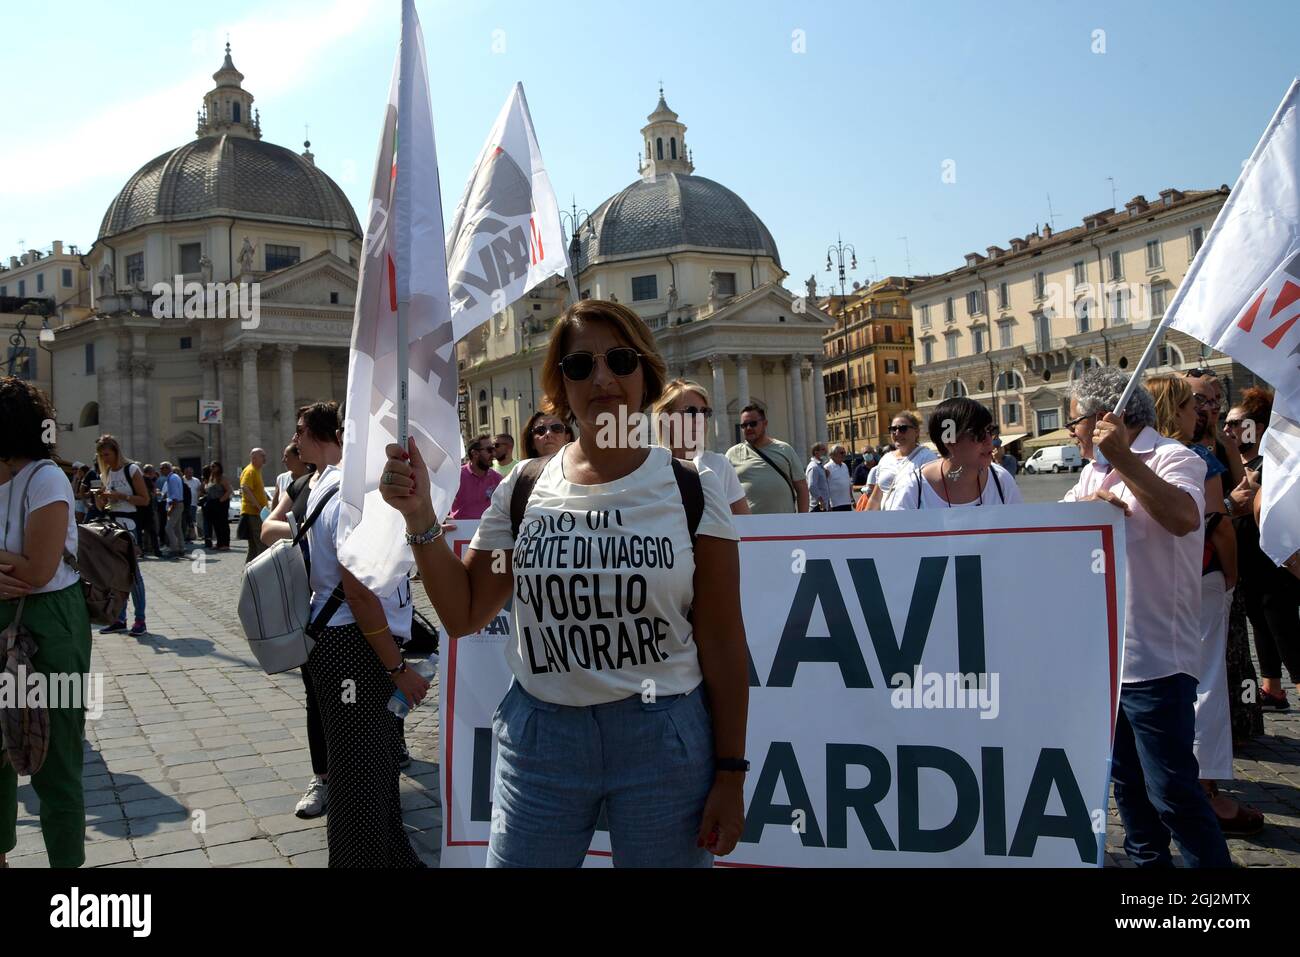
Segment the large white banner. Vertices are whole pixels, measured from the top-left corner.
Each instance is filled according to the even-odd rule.
[[[751,657],[746,830],[740,845],[717,866],[1090,866],[1102,863],[1111,743],[1121,669],[1125,569],[1122,515],[1106,503],[928,511],[740,517],[743,612]],[[448,642],[441,666],[444,816],[442,866],[483,866],[491,827],[492,716],[510,682],[503,646],[515,638],[508,610],[483,633]],[[609,864],[609,834],[597,830],[587,863]],[[452,543],[463,549],[472,536],[473,523],[459,523]]]

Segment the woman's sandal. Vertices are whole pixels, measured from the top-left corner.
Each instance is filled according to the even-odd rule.
[[[1222,834],[1230,836],[1247,836],[1257,834],[1265,827],[1265,817],[1264,813],[1239,801],[1237,813],[1230,818],[1224,818],[1216,815]]]

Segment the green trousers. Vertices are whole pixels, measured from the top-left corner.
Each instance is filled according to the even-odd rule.
[[[79,867],[84,863],[85,815],[83,783],[84,707],[49,708],[49,750],[43,766],[30,780],[40,802],[40,819],[43,838],[51,868]],[[87,675],[90,669],[91,649],[90,622],[79,582],[59,591],[27,596],[22,622],[35,637],[38,649],[32,665],[41,674]],[[17,774],[7,761],[0,769],[0,854],[12,851],[16,844],[17,798]],[[17,600],[0,600],[0,630],[10,625],[17,610]]]

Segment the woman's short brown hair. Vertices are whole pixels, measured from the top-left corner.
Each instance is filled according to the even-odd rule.
[[[1183,376],[1175,375],[1163,375],[1148,378],[1144,384],[1154,401],[1156,417],[1156,430],[1166,437],[1185,443],[1190,443],[1194,437],[1183,433],[1179,421],[1178,412],[1187,401],[1191,401],[1194,395],[1192,389]]]
[[[643,411],[660,396],[667,378],[667,367],[659,352],[652,333],[640,317],[624,305],[603,300],[583,299],[571,306],[559,317],[552,331],[541,376],[544,397],[541,405],[543,410],[567,423],[574,421],[573,412],[568,403],[560,361],[566,355],[571,334],[591,322],[604,322],[611,326],[618,337],[640,353],[645,382],[645,394],[637,411]]]
[[[1273,392],[1260,387],[1250,387],[1243,391],[1238,406],[1243,411],[1243,416],[1255,422],[1257,426],[1257,434],[1261,433],[1268,426],[1271,415],[1273,403]]]
[[[338,402],[333,401],[318,402],[303,406],[298,409],[298,417],[302,419],[305,431],[319,441],[327,443],[340,444],[338,434],[342,426]]]

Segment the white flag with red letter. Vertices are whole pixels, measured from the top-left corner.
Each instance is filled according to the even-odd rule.
[[[446,515],[459,483],[461,442],[457,404],[457,380],[447,280],[440,189],[424,46],[413,0],[403,0],[401,41],[387,104],[366,226],[350,353],[338,539],[339,560],[364,584],[379,595],[389,594],[413,567],[412,551],[404,543],[405,519],[379,497],[378,484],[386,458],[385,446],[398,441],[398,406],[401,382],[408,381],[409,425],[429,470],[435,513]],[[398,365],[399,315],[405,318],[409,356],[405,377]]]
[[[1275,387],[1274,418],[1260,445],[1264,456],[1261,546],[1279,564],[1300,548],[1300,355],[1300,147],[1297,110],[1300,79],[1291,86],[1243,171],[1168,309],[1164,322],[1235,358]]]
[[[568,267],[557,202],[542,160],[522,84],[516,83],[492,128],[467,183],[449,232],[452,239],[447,252],[454,337],[457,341],[550,276],[563,273]]]

